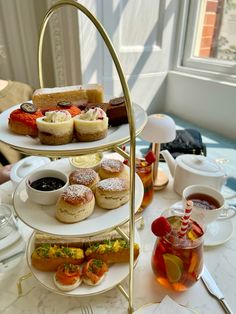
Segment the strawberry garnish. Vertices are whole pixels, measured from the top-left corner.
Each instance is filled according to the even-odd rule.
[[[146,157],[144,157],[147,163],[150,164],[151,164],[156,161],[156,157],[152,150],[149,150],[145,156]]]
[[[160,216],[152,222],[151,229],[154,234],[159,237],[163,237],[164,236],[171,231],[171,226],[170,224],[166,218],[162,216]]]
[[[129,163],[128,159],[124,159],[123,163],[126,165],[130,164]]]

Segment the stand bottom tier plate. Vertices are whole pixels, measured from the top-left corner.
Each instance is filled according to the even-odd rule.
[[[100,294],[112,289],[119,284],[128,276],[129,272],[129,263],[119,263],[111,265],[103,281],[97,286],[88,286],[83,283],[77,288],[71,291],[67,292],[62,291],[57,288],[56,287],[53,281],[53,277],[54,273],[52,272],[46,272],[40,271],[34,268],[31,263],[31,255],[34,249],[34,241],[35,233],[33,233],[30,238],[28,243],[27,250],[27,262],[32,273],[39,283],[47,289],[55,293],[68,296],[84,297],[94,295]],[[138,243],[140,248],[140,239],[137,231],[135,231],[135,243]],[[135,266],[138,261],[138,257],[135,262]]]

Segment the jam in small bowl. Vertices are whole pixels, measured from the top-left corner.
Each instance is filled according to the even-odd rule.
[[[68,176],[64,173],[58,170],[52,169],[38,169],[33,172],[27,176],[26,181],[26,189],[29,199],[33,202],[42,205],[51,205],[55,204],[57,200],[60,195],[69,184]]]

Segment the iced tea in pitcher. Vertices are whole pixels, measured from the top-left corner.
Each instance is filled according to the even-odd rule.
[[[167,217],[159,217],[152,223],[152,230],[156,235],[159,234],[153,250],[151,263],[153,271],[158,282],[167,288],[177,291],[184,291],[197,282],[200,277],[203,267],[203,240],[204,230],[197,222],[191,219],[189,221],[187,230],[184,237],[179,237],[179,232],[182,221],[180,216],[173,216]],[[154,232],[156,228],[157,233]]]

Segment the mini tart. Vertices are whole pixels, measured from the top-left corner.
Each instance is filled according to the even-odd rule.
[[[53,106],[49,108],[45,109],[41,109],[41,113],[42,112],[44,116],[46,112],[51,111],[65,110],[69,112],[71,115],[73,117],[79,114],[80,114],[81,110],[76,106],[73,105],[65,106],[62,107],[58,105],[57,106]]]
[[[91,189],[83,185],[74,184],[67,187],[61,195],[58,200],[56,206],[56,218],[60,221],[66,223],[74,223],[83,220],[88,217],[93,213],[95,204],[95,200],[94,195]]]
[[[9,127],[11,131],[17,134],[24,135],[28,135],[33,137],[37,137],[38,133],[38,127],[37,129],[36,119],[42,117],[43,115],[38,109],[37,111],[32,113],[28,113],[24,111],[21,109],[16,109],[10,113],[8,124]]]
[[[63,110],[59,111],[55,111],[45,112],[46,116],[37,119],[36,121],[38,129],[38,134],[40,141],[42,144],[51,145],[59,145],[66,144],[71,142],[73,138],[73,120],[71,116],[67,111]],[[63,115],[64,112],[65,117],[65,121],[56,118],[57,115]],[[55,114],[55,120],[54,117],[50,120],[49,118],[47,122],[47,116],[51,115]]]
[[[82,111],[81,114],[74,117],[75,130],[75,134],[78,141],[87,142],[99,140],[105,138],[107,134],[108,126],[108,119],[105,112],[101,109],[101,108],[97,107],[95,108],[91,108],[87,110]]]

